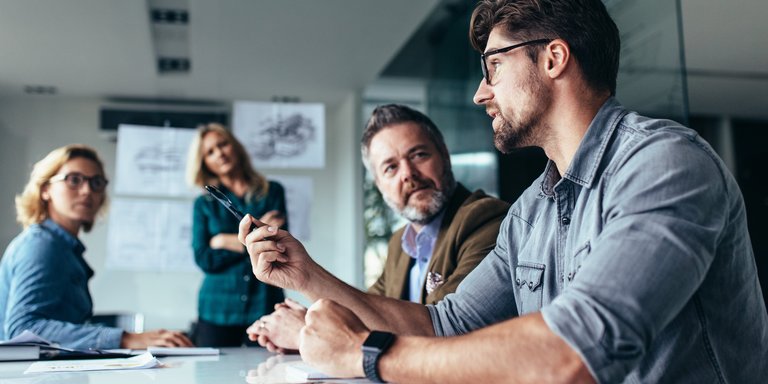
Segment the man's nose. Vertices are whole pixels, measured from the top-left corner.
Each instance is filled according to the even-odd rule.
[[[403,161],[400,167],[401,173],[400,173],[402,182],[414,181],[413,180],[418,172],[414,166],[408,160],[403,160]]]
[[[487,83],[483,77],[481,79],[475,94],[473,97],[473,102],[478,105],[486,104],[493,96],[491,91],[491,87]]]

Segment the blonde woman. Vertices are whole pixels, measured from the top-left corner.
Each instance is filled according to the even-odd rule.
[[[274,305],[283,301],[284,295],[282,289],[259,282],[253,276],[249,258],[243,246],[237,239],[238,220],[220,204],[205,193],[195,200],[193,218],[193,237],[192,244],[196,262],[205,274],[198,298],[198,321],[195,334],[195,343],[200,346],[237,346],[249,343],[246,330],[251,323],[273,310]],[[209,124],[199,128],[190,149],[187,173],[188,181],[195,186],[215,185],[233,202],[238,209],[274,226],[287,229],[285,197],[283,187],[278,183],[270,181],[253,169],[243,145],[225,128],[218,124]]]
[[[83,257],[85,247],[78,238],[80,231],[90,232],[95,219],[103,210],[107,199],[104,167],[95,150],[83,145],[69,145],[54,150],[35,165],[22,194],[16,197],[17,220],[25,229],[8,246],[0,263],[0,340],[12,338],[27,330],[67,347],[81,349],[93,348],[102,349],[122,348],[141,349],[150,346],[192,346],[190,340],[181,333],[162,330],[139,333],[129,333],[117,328],[85,324],[92,317],[92,302],[87,283],[94,273]]]

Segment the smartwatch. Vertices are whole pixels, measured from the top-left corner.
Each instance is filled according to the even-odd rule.
[[[363,358],[363,368],[367,379],[376,383],[384,383],[379,374],[377,366],[380,357],[393,343],[395,339],[395,335],[389,332],[377,331],[374,330],[370,332],[369,336],[367,337],[362,346]]]

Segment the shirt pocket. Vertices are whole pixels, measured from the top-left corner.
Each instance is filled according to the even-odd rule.
[[[543,291],[543,284],[545,265],[543,264],[528,262],[520,262],[515,269],[515,283],[518,289],[519,294],[518,298],[519,302],[519,314],[522,315],[540,310],[542,305]]]

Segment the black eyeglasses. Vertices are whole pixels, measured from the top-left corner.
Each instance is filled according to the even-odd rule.
[[[51,183],[63,181],[70,188],[76,190],[80,188],[84,182],[88,182],[90,189],[94,192],[103,192],[108,184],[108,180],[100,175],[86,176],[78,172],[71,172],[73,173],[55,175],[48,181]]]
[[[507,52],[520,47],[536,44],[548,43],[552,41],[551,39],[538,39],[529,41],[486,52],[480,55],[481,63],[482,73],[488,85],[491,85],[491,81],[493,76],[493,73],[489,71],[486,60],[489,56],[493,55]]]

